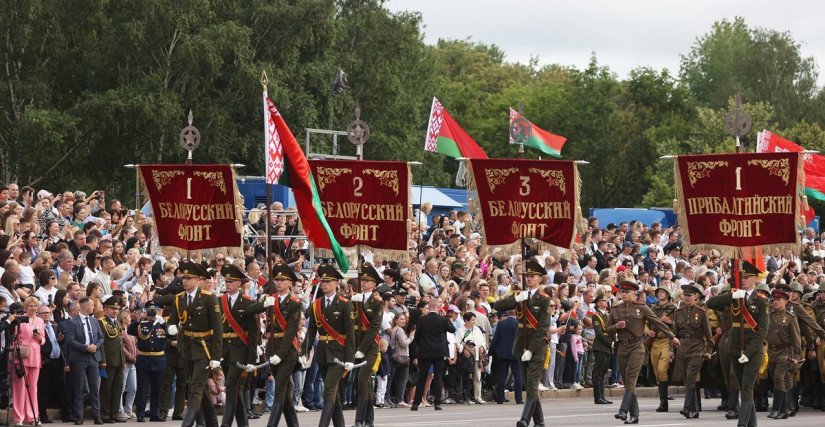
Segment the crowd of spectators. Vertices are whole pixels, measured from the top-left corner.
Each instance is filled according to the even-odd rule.
[[[24,387],[14,368],[2,383],[3,402],[13,401],[15,423],[34,423],[34,411],[44,423],[50,421],[45,407],[60,408],[64,422],[72,419],[66,391],[72,368],[60,324],[76,315],[81,299],[95,318],[104,316],[103,302],[113,295],[121,295],[124,304],[118,315],[124,330],[126,359],[121,417],[135,417],[134,337],[125,332],[128,325],[145,317],[145,305],[157,295],[180,291],[176,268],[182,256],[158,251],[151,218],[114,200],[106,201],[103,191],[54,193],[10,184],[0,187],[0,307],[4,316],[1,366],[13,362],[12,337],[31,354],[22,358],[29,388]],[[515,403],[521,403],[522,380],[518,361],[513,360],[512,343],[518,321],[515,312],[496,312],[492,307],[499,298],[521,288],[522,251],[484,250],[479,226],[468,212],[452,211],[444,215],[431,215],[432,205],[425,202],[412,223],[409,256],[394,260],[364,253],[393,291],[384,296],[384,314],[381,329],[381,359],[376,382],[378,407],[409,407],[416,395],[424,396],[423,406],[436,399],[444,403],[478,404],[507,402],[505,391],[514,391]],[[702,287],[706,298],[719,292],[729,275],[728,260],[714,252],[684,252],[679,228],[636,222],[602,225],[590,217],[586,231],[570,251],[531,245],[524,252],[544,265],[547,273],[543,290],[551,300],[552,323],[547,333],[550,350],[541,390],[592,387],[594,330],[588,316],[595,310],[593,302],[597,292],[604,292],[612,304],[621,279],[640,283],[639,298],[651,305],[657,301],[655,289],[669,288],[677,305],[681,299],[681,285],[694,282]],[[267,291],[267,263],[288,263],[299,274],[292,293],[307,307],[317,291],[313,270],[323,259],[316,257],[314,265],[296,213],[275,202],[271,207],[274,239],[267,258],[264,209],[255,208],[245,216],[243,257],[233,257],[223,253],[207,253],[197,260],[208,266],[212,278],[205,287],[218,294],[224,290],[220,268],[230,262],[239,267],[252,279],[244,285],[243,293],[256,300]],[[825,254],[820,235],[807,228],[798,251],[764,254],[769,284],[798,282],[808,295],[823,281],[822,260]],[[446,319],[456,331],[446,333],[444,389],[437,395],[430,387],[434,370],[419,368],[422,358],[416,338],[419,319],[433,313]],[[295,368],[293,400],[298,411],[322,409],[322,380],[316,363]],[[273,378],[264,368],[245,385],[244,399],[249,413],[257,416],[256,407],[268,411],[274,397]],[[224,400],[223,374],[217,371],[208,383],[212,402],[219,407]],[[342,380],[342,402],[350,406],[356,402],[353,373]],[[623,387],[615,356],[607,376],[611,387]],[[344,297],[358,291],[357,279],[340,283],[340,292]],[[168,392],[161,407],[171,415],[174,391]],[[644,386],[656,383],[651,369],[639,377]],[[26,326],[14,321],[25,314],[33,320]],[[718,386],[710,380],[704,386],[711,395]],[[260,346],[267,340],[262,317]],[[303,319],[299,339],[307,332]],[[182,382],[170,381],[170,391]]]

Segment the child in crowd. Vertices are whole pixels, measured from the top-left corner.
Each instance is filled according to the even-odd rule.
[[[377,369],[376,378],[377,387],[376,394],[376,406],[381,407],[385,407],[385,398],[387,386],[387,381],[390,368],[389,363],[391,362],[387,353],[388,347],[388,341],[382,338],[379,343],[380,357],[380,362]]]
[[[207,381],[207,385],[209,390],[209,396],[213,406],[220,407],[225,403],[225,396],[224,375],[221,369],[214,369]]]
[[[576,327],[574,334],[571,336],[570,345],[570,352],[573,358],[575,369],[573,377],[574,382],[573,387],[574,389],[579,390],[584,387],[580,385],[582,370],[582,365],[584,353],[584,346],[582,334],[583,330],[583,324],[579,323]]]

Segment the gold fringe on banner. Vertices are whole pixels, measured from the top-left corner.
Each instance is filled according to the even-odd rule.
[[[175,246],[161,245],[156,246],[155,250],[161,252],[167,259],[172,257],[187,258],[197,261],[210,258],[216,254],[222,254],[238,258],[243,258],[243,214],[244,210],[242,198],[236,183],[237,179],[235,168],[229,166],[232,173],[232,186],[234,190],[234,203],[236,214],[235,227],[240,237],[237,247],[219,247],[197,250],[189,250]],[[149,194],[140,169],[143,165],[137,165],[135,167],[139,189],[138,193],[142,192],[146,194],[146,200],[151,204],[151,197]],[[153,217],[152,222],[153,235],[158,236],[157,221]],[[137,206],[136,211],[141,207]]]
[[[683,252],[695,251],[708,252],[715,250],[719,252],[721,257],[740,258],[746,255],[742,249],[756,247],[742,247],[714,244],[692,244],[686,213],[685,200],[679,165],[679,155],[673,161],[676,196],[673,207],[678,219],[678,223],[682,225],[682,234],[684,242]],[[798,202],[795,207],[795,214],[797,229],[801,231],[806,226],[801,208],[807,208],[807,203],[801,195],[804,195],[805,181],[804,164],[801,152],[797,164],[797,176],[796,189]],[[760,245],[764,254],[770,254],[777,249],[782,252],[799,249],[800,241],[800,233],[795,233],[795,242]]]
[[[527,245],[534,247],[537,253],[550,252],[550,254],[558,254],[557,259],[562,256],[568,259],[573,259],[576,253],[572,250],[577,235],[583,232],[582,224],[583,220],[580,204],[581,188],[582,183],[580,174],[578,170],[578,166],[574,161],[573,170],[575,187],[574,204],[575,208],[573,215],[574,229],[568,247],[561,247],[547,243],[535,238],[525,238],[524,240]],[[468,159],[470,165],[467,184],[468,198],[468,208],[473,215],[475,221],[479,223],[482,237],[482,244],[479,251],[481,258],[497,249],[501,249],[508,253],[521,255],[521,239],[509,244],[501,245],[488,245],[486,241],[486,233],[482,211],[480,207],[475,173],[472,160]]]

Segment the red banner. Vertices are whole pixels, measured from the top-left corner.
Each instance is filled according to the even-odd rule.
[[[184,251],[223,248],[240,249],[242,243],[241,224],[241,205],[237,203],[240,199],[235,183],[233,171],[229,165],[180,165],[139,165],[138,169],[147,192],[154,216],[154,222],[160,246]]]
[[[579,179],[576,165],[571,161],[556,161],[513,159],[474,159],[469,161],[471,174],[470,191],[477,192],[486,245],[509,245],[523,238],[535,238],[549,244],[564,248],[570,248],[574,240],[579,215]]]
[[[675,172],[677,192],[677,211],[679,222],[684,228],[684,236],[687,244],[726,251],[734,250],[741,255],[739,248],[744,247],[799,244],[798,223],[800,219],[799,197],[804,189],[804,175],[800,164],[799,153],[740,153],[732,154],[694,155],[678,156],[675,162]]]
[[[313,173],[324,213],[332,231],[341,246],[350,247],[363,244],[376,249],[406,251],[408,247],[408,223],[410,219],[409,166],[403,162],[310,160],[310,167]]]

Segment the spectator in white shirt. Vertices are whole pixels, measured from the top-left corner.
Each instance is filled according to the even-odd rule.
[[[458,347],[459,352],[464,351],[464,343],[468,341],[472,341],[476,344],[474,352],[476,363],[473,377],[474,389],[474,401],[478,404],[486,403],[481,399],[481,374],[483,366],[481,357],[487,353],[487,343],[485,335],[482,331],[476,324],[477,316],[475,312],[469,311],[463,314],[464,323],[455,333],[455,337]]]

